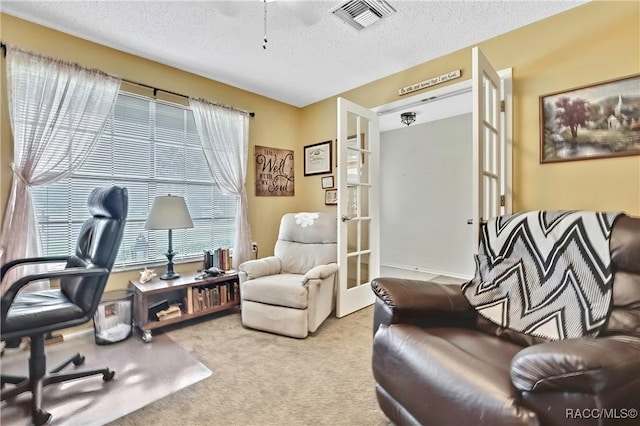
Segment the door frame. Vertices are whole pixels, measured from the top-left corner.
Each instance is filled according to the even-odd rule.
[[[504,119],[501,124],[503,132],[504,158],[510,161],[504,161],[503,179],[504,179],[503,185],[505,198],[504,214],[512,213],[513,204],[513,96],[512,89],[513,85],[512,68],[506,68],[498,71],[497,72],[501,79],[502,87],[501,93],[502,99],[505,103]],[[463,81],[427,91],[395,101],[377,106],[369,109],[375,112],[379,116],[396,113],[426,102],[433,103],[443,99],[472,91],[472,78]]]
[[[500,100],[504,101],[505,107],[500,119],[501,133],[501,142],[503,157],[501,175],[502,194],[505,198],[504,206],[500,209],[500,214],[508,214],[512,212],[513,205],[513,116],[512,67],[496,71],[500,78],[501,94]],[[473,80],[469,79],[442,87],[430,90],[392,102],[372,108],[379,116],[390,114],[398,115],[402,111],[410,110],[411,108],[426,102],[433,103],[456,96],[473,92]],[[456,112],[451,114],[437,117],[433,121],[457,116]],[[471,98],[469,108],[470,113],[473,109],[473,100]],[[473,138],[473,131],[469,136]],[[433,271],[422,271],[431,273]],[[457,277],[467,279],[468,277]]]

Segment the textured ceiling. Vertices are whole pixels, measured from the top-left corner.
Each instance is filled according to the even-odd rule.
[[[313,103],[397,72],[580,5],[587,1],[415,1],[387,0],[398,12],[359,32],[329,13],[330,9],[342,1],[276,1],[267,3],[267,49],[262,49],[264,29],[264,4],[261,0],[228,1],[18,1],[0,0],[0,11],[30,21],[108,46],[300,107]]]

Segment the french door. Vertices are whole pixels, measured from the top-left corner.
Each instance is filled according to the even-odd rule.
[[[374,302],[374,295],[370,286],[370,281],[379,275],[379,192],[377,176],[379,161],[379,126],[377,113],[339,97],[337,101],[338,141],[338,177],[337,181],[338,195],[338,262],[339,266],[336,316],[342,317],[370,305]]]
[[[338,191],[338,261],[339,267],[336,315],[342,317],[374,303],[374,296],[370,286],[371,280],[379,276],[380,267],[379,250],[379,190],[378,173],[380,161],[379,120],[375,112],[339,97],[337,101],[338,157],[337,187]],[[473,96],[472,131],[473,135],[472,188],[473,217],[470,222],[473,227],[473,235],[480,237],[480,224],[511,209],[504,204],[504,182],[505,162],[501,154],[506,149],[501,120],[501,81],[499,75],[476,46],[472,51],[472,88]]]
[[[500,215],[504,205],[503,172],[503,166],[504,160],[501,156],[504,141],[502,133],[501,116],[501,81],[498,74],[478,47],[473,47],[472,52],[472,82],[473,104],[472,120],[473,142],[473,177],[472,181],[473,189],[473,235],[480,237],[481,225],[489,219]]]

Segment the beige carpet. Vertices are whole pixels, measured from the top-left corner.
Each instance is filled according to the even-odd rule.
[[[43,398],[44,409],[52,414],[52,425],[84,426],[105,424],[211,375],[211,371],[166,335],[158,335],[152,345],[145,344],[135,336],[112,345],[100,346],[94,343],[93,333],[87,333],[59,344],[49,345],[46,349],[47,361],[50,368],[78,351],[87,357],[81,368],[99,368],[108,367],[117,372],[113,381],[103,382],[101,375],[45,387]],[[30,393],[24,393],[12,400],[3,401],[0,410],[1,426],[22,426],[30,424]],[[26,373],[28,351],[12,352],[7,351],[0,362],[3,373],[20,375]],[[72,365],[63,371],[73,371]]]
[[[344,318],[329,317],[315,334],[303,340],[295,339],[242,328],[239,312],[171,329],[165,333],[214,371],[212,376],[115,421],[109,426],[158,425],[385,425],[390,424],[379,408],[376,400],[371,365],[372,320],[373,308],[369,307]],[[155,340],[148,347],[153,347]]]

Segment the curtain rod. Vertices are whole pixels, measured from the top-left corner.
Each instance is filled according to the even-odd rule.
[[[155,97],[158,91],[170,94],[176,96],[185,98],[189,99],[189,96],[166,90],[158,88],[145,84],[137,82],[122,78],[121,80],[125,82],[147,88],[152,89]],[[255,117],[255,113],[246,111],[241,109],[229,106],[215,103],[216,105],[233,110],[241,112],[248,113],[250,117]],[[6,57],[7,47],[6,43],[0,42],[0,48],[4,56]]]
[[[158,88],[142,83],[137,82],[122,78],[122,81],[127,83],[132,84],[150,89],[152,89],[155,97],[158,91],[170,94],[172,95],[189,99],[189,96],[170,91]],[[241,112],[248,113],[250,117],[255,117],[255,113],[246,111],[241,109],[229,106],[216,103],[216,105],[229,109]]]

